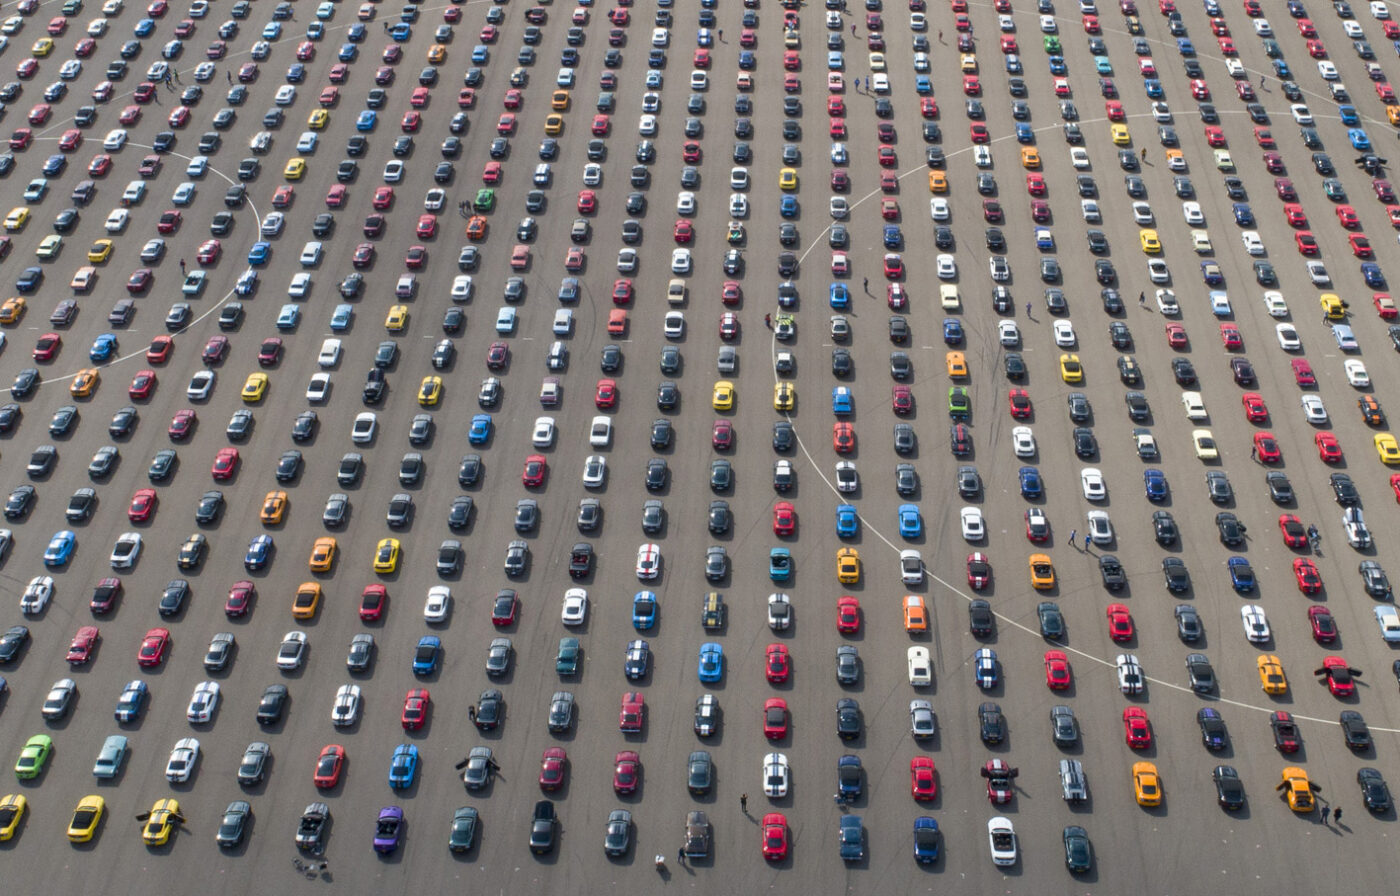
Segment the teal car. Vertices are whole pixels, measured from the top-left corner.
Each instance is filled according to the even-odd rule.
[[[776,547],[771,549],[769,563],[771,580],[777,582],[790,580],[792,573],[792,559],[790,550],[785,547]]]
[[[1114,72],[1111,63],[1106,56],[1095,56],[1094,61],[1096,72],[1101,75],[1110,75]]]
[[[28,780],[36,778],[40,775],[51,755],[53,748],[53,742],[50,736],[43,734],[38,734],[29,738],[22,750],[15,767],[17,778],[21,780]]]

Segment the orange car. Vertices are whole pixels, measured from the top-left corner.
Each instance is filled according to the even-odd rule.
[[[614,308],[609,312],[607,330],[608,334],[620,336],[626,334],[628,323],[628,317],[626,309],[618,308]]]
[[[924,599],[921,595],[909,594],[903,598],[903,613],[906,632],[913,633],[923,633],[928,631],[928,617],[926,605]]]
[[[474,241],[480,241],[485,239],[487,231],[487,217],[480,215],[473,215],[468,221],[466,229],[466,233],[468,238]]]

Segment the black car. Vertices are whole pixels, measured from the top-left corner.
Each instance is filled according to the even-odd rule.
[[[1364,751],[1371,747],[1372,739],[1367,725],[1361,713],[1353,710],[1345,710],[1340,713],[1339,720],[1346,745],[1351,749],[1357,751]]]
[[[990,604],[987,600],[977,599],[969,602],[969,625],[971,633],[977,637],[987,637],[992,634],[994,625],[994,618]]]
[[[162,595],[158,603],[158,611],[161,616],[173,616],[181,612],[190,594],[190,587],[188,581],[181,579],[176,579],[169,582],[163,590]]]
[[[904,422],[894,423],[893,435],[894,447],[897,453],[904,455],[911,453],[916,448],[916,437],[912,424]]]
[[[614,344],[610,344],[603,347],[600,354],[600,367],[603,372],[608,373],[616,372],[621,367],[623,356],[621,348]]]
[[[291,432],[291,436],[294,442],[305,442],[314,437],[318,426],[318,417],[315,411],[307,410],[299,414],[295,420]]]
[[[530,828],[529,843],[530,849],[533,853],[542,854],[553,851],[557,837],[558,821],[553,803],[548,800],[538,800],[535,805]]]
[[[727,501],[721,500],[710,501],[708,517],[708,529],[713,534],[722,534],[728,531],[731,525],[732,515]]]
[[[450,507],[447,521],[450,529],[454,531],[459,531],[466,528],[469,524],[474,502],[470,496],[457,496]]]
[[[862,715],[858,702],[855,698],[845,697],[838,700],[836,707],[836,729],[839,737],[847,740],[859,737],[862,731],[863,723]]]
[[[1006,731],[1006,721],[999,705],[991,702],[985,702],[980,705],[978,709],[979,728],[980,736],[983,742],[989,744],[999,744],[1005,739]]]
[[[1155,537],[1158,543],[1164,546],[1172,545],[1178,539],[1178,529],[1172,514],[1164,509],[1153,512],[1152,519]]]
[[[32,508],[36,498],[36,490],[33,486],[25,484],[17,487],[11,492],[4,508],[4,515],[7,520],[18,520],[27,516]]]
[[[1193,385],[1197,380],[1197,375],[1194,367],[1188,359],[1178,357],[1173,359],[1171,364],[1174,378],[1179,385]]]
[[[1190,587],[1190,583],[1188,571],[1184,561],[1176,557],[1167,557],[1162,560],[1162,569],[1166,586],[1173,593],[1185,592]]]
[[[1358,503],[1360,499],[1358,490],[1349,475],[1344,473],[1335,473],[1330,475],[1329,480],[1337,503],[1346,506]]]
[[[853,371],[853,364],[851,356],[848,350],[840,347],[833,349],[831,357],[831,366],[833,375],[840,377],[846,377],[851,375]]]
[[[1369,810],[1378,814],[1388,812],[1392,806],[1392,798],[1387,784],[1381,773],[1377,769],[1370,767],[1363,767],[1357,771],[1357,782],[1360,787],[1364,803]]]
[[[17,625],[9,627],[0,638],[0,663],[9,663],[14,661],[19,655],[29,640],[30,636],[28,628],[22,625]]]
[[[1086,459],[1096,456],[1098,452],[1097,442],[1092,429],[1087,427],[1076,427],[1072,434],[1076,455],[1081,458]]]
[[[1116,556],[1106,554],[1099,557],[1099,569],[1104,587],[1110,590],[1119,590],[1125,585],[1127,580],[1125,571],[1121,563]]]
[[[1215,784],[1217,792],[1217,800],[1222,807],[1228,810],[1235,810],[1243,807],[1245,796],[1244,788],[1237,771],[1232,766],[1224,765],[1215,768],[1212,773],[1212,779]]]

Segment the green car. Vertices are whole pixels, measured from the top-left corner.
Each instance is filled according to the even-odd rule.
[[[1044,49],[1047,54],[1060,54],[1062,51],[1062,46],[1060,38],[1054,35],[1048,35],[1043,38]]]
[[[556,660],[556,672],[562,676],[570,676],[577,673],[581,650],[579,639],[575,637],[565,637],[560,639],[558,654]]]
[[[494,189],[490,188],[480,188],[477,193],[474,202],[474,209],[479,212],[488,212],[493,211],[496,197]]]
[[[967,419],[970,415],[970,396],[966,387],[955,386],[949,388],[948,397],[948,406],[950,418],[955,419]]]
[[[52,752],[53,742],[50,736],[43,734],[39,734],[31,737],[26,743],[15,766],[16,775],[21,781],[36,778],[42,771]]]

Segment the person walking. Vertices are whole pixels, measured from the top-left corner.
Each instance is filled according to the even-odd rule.
[[[863,280],[863,288],[866,293],[869,293],[869,281],[867,276]]]
[[[1026,314],[1029,319],[1032,314],[1032,304],[1029,302],[1027,302],[1025,308],[1026,306]]]
[[[748,798],[746,793],[742,793],[740,799],[741,807],[741,811],[745,814],[747,814],[747,804]]]
[[[723,28],[717,30],[718,39],[722,42],[724,38],[723,37]]]
[[[1140,291],[1139,299],[1139,303],[1140,307],[1146,307],[1146,298],[1145,291]]]
[[[182,272],[182,274],[186,273],[187,267],[185,259],[181,258],[179,261],[179,266]]]
[[[1339,826],[1341,820],[1342,814],[1342,810],[1340,806],[1333,808],[1333,819]]]
[[[476,718],[476,711],[474,705],[469,705],[467,710],[467,714],[470,721],[475,722]]]
[[[226,77],[228,84],[232,85],[233,81],[231,71],[226,71]]]
[[[1143,147],[1141,150],[1141,159],[1145,161],[1147,158],[1147,148]]]
[[[678,864],[685,865],[686,857],[683,846],[681,849],[678,849],[677,858]]]
[[[1090,533],[1086,533],[1084,537],[1084,550],[1087,551],[1089,550],[1091,543],[1091,537]]]
[[[766,314],[764,319],[765,323],[765,327],[771,330],[772,328],[772,323],[771,314]]]
[[[1071,546],[1075,546],[1077,535],[1077,528],[1071,530],[1069,537],[1069,542]]]

